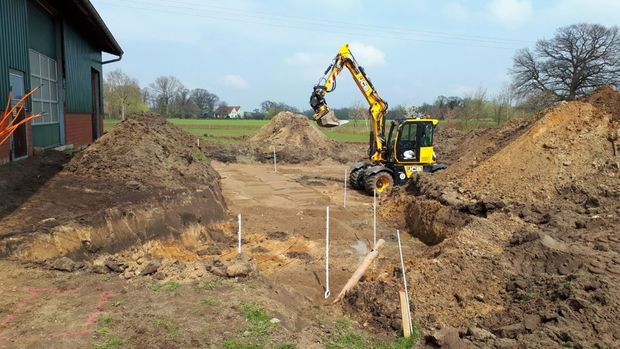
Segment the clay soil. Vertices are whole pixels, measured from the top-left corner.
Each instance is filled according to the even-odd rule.
[[[512,120],[499,128],[467,134],[440,129],[436,137],[438,151],[452,165],[442,173],[422,176],[389,196],[381,197],[377,235],[387,243],[359,285],[336,306],[325,300],[325,208],[331,206],[330,291],[336,295],[372,246],[372,197],[348,189],[347,206],[343,205],[343,175],[348,166],[329,154],[340,145],[318,138],[299,120],[302,132],[293,129],[290,114],[283,125],[262,129],[255,140],[265,157],[242,156],[239,150],[212,144],[197,148],[194,142],[167,124],[136,120],[127,132],[120,126],[92,146],[72,158],[55,152],[2,168],[2,188],[12,199],[1,207],[2,259],[0,266],[0,348],[30,348],[101,347],[114,339],[134,348],[235,348],[234,343],[271,348],[294,342],[298,348],[352,347],[345,339],[363,337],[361,347],[373,347],[369,342],[391,342],[401,330],[398,290],[403,286],[395,232],[401,230],[406,271],[416,326],[421,335],[417,347],[440,348],[616,348],[620,340],[620,228],[620,169],[610,141],[618,131],[615,111],[618,92],[603,89],[580,101],[560,104],[529,120]],[[258,336],[247,311],[258,307],[271,325]],[[119,136],[139,138],[153,146],[114,145]],[[243,222],[242,256],[237,254],[236,215],[241,213]],[[275,171],[266,153],[274,144],[284,159]],[[288,158],[281,146],[306,146]],[[324,154],[314,158],[296,157],[320,148]],[[349,158],[363,158],[363,149],[350,148]],[[106,157],[120,165],[115,170]],[[342,331],[350,321],[351,333]]]

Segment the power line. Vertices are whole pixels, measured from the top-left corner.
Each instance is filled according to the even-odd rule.
[[[204,19],[227,22],[250,24],[305,31],[344,34],[358,36],[362,35],[373,36],[378,38],[421,42],[452,46],[458,46],[477,47],[497,49],[515,49],[515,46],[505,46],[509,43],[502,44],[491,41],[477,40],[481,43],[476,42],[468,43],[464,41],[473,39],[454,38],[446,37],[441,40],[427,37],[413,37],[408,35],[404,32],[397,32],[387,33],[375,30],[371,30],[366,28],[360,29],[350,28],[340,25],[331,25],[336,26],[343,27],[343,30],[338,31],[332,30],[323,26],[319,26],[315,23],[304,23],[292,22],[289,20],[283,20],[278,23],[269,22],[267,18],[255,16],[226,13],[216,10],[208,11],[211,13],[220,13],[220,15],[199,13],[206,11],[204,8],[194,8],[158,3],[159,7],[154,7],[151,2],[149,7],[145,7],[137,0],[125,0],[122,4],[115,2],[108,3],[105,5],[124,8],[196,17]],[[103,0],[107,2],[112,0]]]
[[[530,42],[522,40],[495,37],[459,34],[431,31],[412,30],[401,28],[390,27],[374,25],[370,23],[366,24],[337,21],[338,22],[314,19],[292,16],[284,16],[272,13],[260,11],[250,11],[214,5],[205,5],[204,2],[200,4],[183,1],[173,0],[128,0],[136,2],[139,1],[151,4],[155,1],[161,5],[195,10],[199,9],[215,11],[222,11],[234,14],[248,14],[252,17],[257,18],[257,15],[262,15],[258,18],[270,17],[288,21],[292,20],[306,22],[310,24],[335,25],[355,27],[363,29],[374,28],[383,31],[389,31],[390,33],[421,34],[429,36],[436,36],[442,38],[446,38],[481,41],[488,42],[513,44],[517,43],[522,44],[526,44]],[[169,5],[171,4],[187,5],[185,6],[179,6]]]

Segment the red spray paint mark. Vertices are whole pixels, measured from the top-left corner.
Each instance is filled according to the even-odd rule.
[[[38,339],[45,340],[63,338],[87,336],[89,334],[90,328],[96,321],[104,306],[110,300],[111,293],[106,291],[101,294],[93,312],[89,313],[80,329],[76,331],[69,331],[37,336],[25,336],[13,338],[4,335],[0,335],[0,341],[25,340],[34,340]],[[8,324],[29,305],[33,304],[36,298],[44,294],[54,293],[58,294],[75,293],[80,290],[77,288],[68,289],[56,288],[25,288],[20,290],[27,298],[18,303],[10,314],[5,317],[0,323],[0,327]],[[13,292],[19,292],[15,288]]]

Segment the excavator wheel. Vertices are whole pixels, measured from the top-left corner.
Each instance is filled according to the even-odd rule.
[[[383,171],[375,174],[366,178],[365,183],[365,190],[371,195],[375,189],[378,194],[385,194],[390,193],[394,185],[394,181],[392,177],[388,172]]]
[[[364,172],[364,168],[358,168],[360,169],[353,170],[349,175],[348,183],[350,187],[356,190],[359,190],[364,189],[363,176]]]

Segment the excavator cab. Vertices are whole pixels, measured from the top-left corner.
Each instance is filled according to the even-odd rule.
[[[437,164],[434,154],[433,136],[438,120],[434,119],[408,118],[410,119],[400,119],[392,121],[387,142],[386,166],[392,171],[394,178],[396,184],[402,184],[414,174],[422,172],[433,172],[447,167],[443,164]]]

